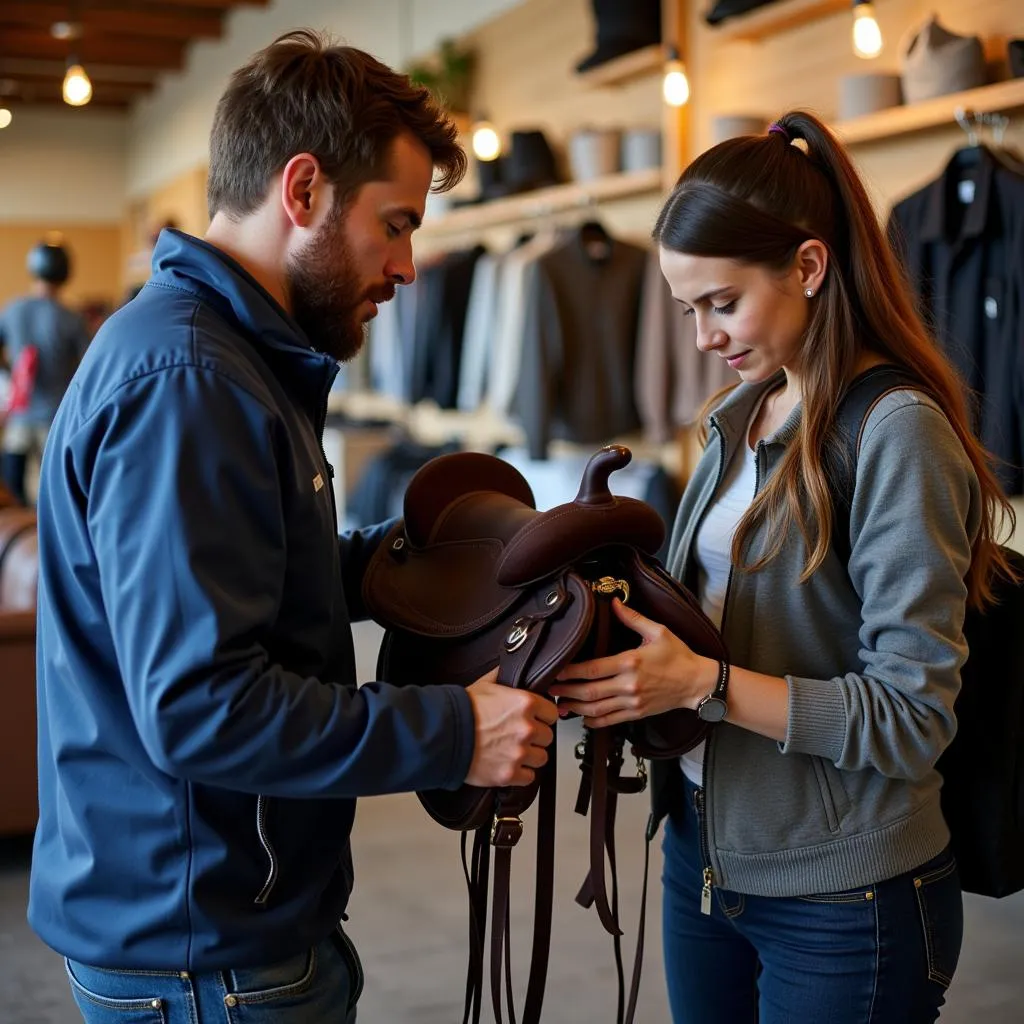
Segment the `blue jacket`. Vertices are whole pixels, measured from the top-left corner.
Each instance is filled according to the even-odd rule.
[[[366,615],[359,596],[362,573],[383,529],[338,537],[330,473],[320,442],[335,362],[312,350],[299,328],[244,270],[215,247],[180,233],[164,231],[154,254],[154,275],[138,297],[108,320],[91,345],[57,414],[44,458],[39,506],[40,569],[38,634],[39,816],[32,869],[28,920],[46,944],[72,959],[103,967],[202,971],[259,965],[289,957],[325,938],[343,913],[353,883],[349,837],[357,796],[460,785],[468,770],[474,743],[472,708],[461,686],[403,689],[376,682],[357,688],[350,621]]]

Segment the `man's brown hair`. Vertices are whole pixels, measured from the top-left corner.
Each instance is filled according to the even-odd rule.
[[[236,218],[254,212],[263,202],[271,179],[298,153],[309,152],[319,160],[324,174],[336,187],[342,202],[368,181],[385,179],[391,142],[406,131],[426,146],[439,173],[432,190],[445,191],[455,186],[466,173],[467,158],[457,139],[457,128],[427,91],[357,48],[335,45],[324,35],[304,28],[281,36],[234,73],[217,106],[211,136],[207,198],[210,217],[220,210]]]

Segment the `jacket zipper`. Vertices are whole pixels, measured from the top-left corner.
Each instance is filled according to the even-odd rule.
[[[712,911],[712,889],[714,885],[714,871],[710,865],[711,861],[708,843],[705,807],[705,790],[703,786],[694,792],[694,809],[697,816],[700,835],[701,851],[706,865],[703,870],[703,882],[700,908],[702,915],[710,915]],[[707,762],[707,741],[705,747],[705,770]]]
[[[279,871],[276,853],[267,833],[266,824],[266,810],[269,799],[259,794],[257,804],[257,831],[259,840],[269,862],[268,874],[263,886],[254,901],[258,905],[265,905],[276,883]],[[337,514],[333,486],[334,470],[327,458],[323,443],[323,436],[326,420],[330,384],[329,383],[320,406],[316,431],[321,455],[328,474],[328,484],[335,526],[337,530]]]
[[[278,866],[276,853],[269,839],[266,828],[266,817],[267,797],[259,795],[257,805],[257,830],[259,841],[269,861],[269,870],[267,878],[260,892],[253,902],[259,906],[265,905],[276,883],[278,875]]]
[[[329,395],[333,381],[328,383],[320,408],[317,429],[317,436],[321,455],[329,477],[327,482],[331,500],[332,512],[336,533],[339,529],[338,514],[333,484],[335,473],[334,467],[328,460],[324,446],[323,439],[328,408]]]
[[[711,915],[712,889],[714,885],[714,873],[711,862],[707,830],[705,807],[705,794],[708,776],[708,756],[713,734],[713,730],[705,740],[702,770],[702,786],[694,794],[694,811],[697,816],[701,853],[705,866],[702,873],[701,914]],[[723,481],[727,462],[724,435],[716,422],[712,418],[712,425],[718,437],[720,452],[719,466],[711,498],[706,504],[691,535],[690,544],[687,553],[687,564],[692,557],[693,545],[714,499]],[[726,603],[731,586],[732,568],[727,582]],[[723,618],[718,631],[724,623],[724,605]]]
[[[709,776],[708,771],[709,751],[713,736],[713,731],[705,741],[702,774],[703,786],[694,793],[694,806],[697,816],[702,856],[705,863],[702,874],[701,913],[709,916],[712,911],[712,891],[715,881],[708,836],[706,802]],[[730,563],[722,616],[718,630],[724,634],[724,630],[733,578],[733,568]],[[763,443],[759,441],[755,449],[755,497],[759,491],[760,479],[760,470],[759,457]],[[716,425],[722,449],[722,456],[714,494],[720,485],[724,472],[725,461],[724,437]],[[702,522],[710,506],[710,501],[701,516]]]

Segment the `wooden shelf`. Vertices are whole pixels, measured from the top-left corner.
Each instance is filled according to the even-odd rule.
[[[662,172],[660,167],[639,171],[610,175],[589,181],[554,186],[458,209],[438,217],[425,219],[417,236],[429,236],[481,229],[547,215],[599,202],[660,191],[662,187]]]
[[[940,97],[910,105],[894,107],[837,123],[833,127],[845,143],[851,145],[883,139],[945,125],[956,125],[954,111],[959,108],[977,113],[1005,112],[1024,107],[1024,79],[1014,79]]]
[[[777,0],[764,7],[729,19],[719,27],[712,27],[717,39],[724,41],[760,41],[780,33],[820,19],[843,10],[849,11],[851,7],[850,0]]]
[[[662,70],[665,62],[665,51],[661,45],[655,44],[631,52],[617,58],[610,60],[577,75],[578,79],[589,87],[601,87],[620,86],[638,79],[655,75]]]

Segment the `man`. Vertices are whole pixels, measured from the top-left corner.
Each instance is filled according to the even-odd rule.
[[[0,314],[0,347],[2,358],[12,370],[12,400],[3,423],[2,480],[20,504],[28,504],[25,481],[28,459],[41,456],[51,422],[90,337],[84,319],[61,303],[60,294],[70,275],[71,265],[67,248],[55,243],[39,243],[28,253],[27,268],[33,279],[30,294],[12,301]]]
[[[98,332],[57,416],[44,464],[40,512],[40,820],[35,842],[28,918],[43,940],[67,957],[73,993],[86,1021],[153,1019],[172,1023],[232,1019],[281,1023],[352,1021],[362,979],[352,946],[340,927],[352,883],[349,835],[357,796],[426,788],[526,784],[545,761],[556,713],[551,703],[484,678],[471,686],[395,687],[373,682],[357,689],[350,620],[365,615],[359,585],[382,528],[339,538],[321,433],[336,362],[359,351],[365,322],[414,274],[409,236],[420,220],[436,165],[442,189],[456,183],[466,168],[454,128],[423,91],[363,53],[300,31],[282,37],[234,74],[217,110],[212,130],[208,193],[211,222],[205,241],[164,230],[154,251],[152,280]]]

